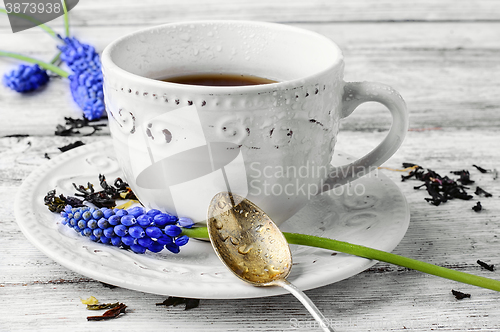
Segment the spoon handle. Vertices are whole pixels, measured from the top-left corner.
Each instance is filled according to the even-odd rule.
[[[307,295],[291,283],[285,279],[275,281],[275,284],[285,289],[295,296],[304,306],[312,315],[319,324],[323,331],[330,332],[335,332],[329,325],[327,320]]]

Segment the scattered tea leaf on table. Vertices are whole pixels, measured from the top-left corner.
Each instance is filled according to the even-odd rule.
[[[93,296],[88,297],[90,298],[84,299],[80,299],[82,303],[82,304],[93,305],[98,303],[98,300]]]
[[[100,316],[88,316],[87,319],[89,321],[94,321],[107,320],[112,319],[118,317],[121,313],[125,314],[126,313],[125,309],[128,307],[124,304],[120,303],[115,307],[111,309],[110,309]]]
[[[475,182],[470,179],[470,174],[468,170],[462,170],[458,171],[455,171],[449,172],[456,175],[458,175],[461,177],[457,180],[459,181],[463,184],[461,185],[467,185],[471,184]]]
[[[494,266],[492,263],[491,265],[484,262],[480,260],[477,260],[477,264],[478,264],[482,267],[490,271],[494,271]]]
[[[58,147],[58,148],[61,152],[65,152],[80,146],[82,146],[86,144],[81,141],[76,141],[74,142],[61,147]]]
[[[90,310],[96,310],[109,309],[117,307],[117,306],[121,304],[118,302],[114,303],[110,303],[96,304],[87,304],[87,309]]]
[[[454,295],[456,299],[460,300],[465,298],[469,298],[472,296],[469,294],[458,291],[456,291],[452,289],[452,294]]]
[[[163,306],[161,305],[168,306],[176,306],[181,304],[185,304],[185,310],[189,310],[195,308],[199,306],[200,300],[198,299],[187,298],[173,297],[168,297],[166,300],[161,303],[156,303],[157,306]]]
[[[55,135],[60,136],[73,136],[77,135],[84,136],[88,136],[92,135],[103,127],[105,127],[107,123],[93,123],[86,118],[76,119],[69,117],[65,117],[65,125],[58,124],[56,128]],[[82,134],[79,129],[83,129],[86,128],[91,131],[90,132]]]
[[[477,202],[475,206],[472,207],[472,211],[473,210],[476,212],[480,212],[482,210],[482,206],[480,202]]]
[[[489,172],[489,171],[481,167],[474,164],[472,166],[479,170],[481,173],[485,173]]]
[[[474,193],[479,196],[484,195],[484,197],[492,197],[492,194],[488,192],[487,192],[483,189],[481,187],[477,186],[475,191]]]

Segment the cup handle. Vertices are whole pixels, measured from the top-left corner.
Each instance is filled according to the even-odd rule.
[[[408,129],[408,114],[406,105],[400,94],[391,87],[380,83],[368,82],[345,82],[344,91],[342,102],[342,111],[340,117],[344,118],[350,115],[356,107],[363,103],[372,101],[381,103],[388,108],[392,116],[392,124],[389,132],[382,142],[370,152],[364,156],[349,164],[340,166],[333,167],[329,173],[327,178],[323,183],[320,193],[329,190],[365,175],[379,166],[387,160],[395,153],[402,143]]]

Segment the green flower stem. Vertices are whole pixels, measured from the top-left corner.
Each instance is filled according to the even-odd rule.
[[[404,267],[448,279],[496,291],[500,291],[500,281],[470,274],[450,269],[383,251],[332,239],[294,233],[289,233],[283,232],[284,236],[290,244],[303,245],[314,247],[327,249],[388,263]],[[195,238],[208,238],[208,232],[206,227],[197,227],[190,229],[183,229],[183,234]]]
[[[8,14],[17,16],[29,21],[32,22],[37,25],[49,34],[54,38],[60,41],[60,39],[55,31],[48,26],[37,20],[28,15],[27,15],[20,13],[11,13],[9,14],[4,8],[0,8],[0,13]]]
[[[205,227],[194,227],[192,228],[182,228],[182,235],[186,235],[191,238],[198,238],[205,239],[209,238],[208,231],[209,230]]]
[[[69,74],[69,73],[54,65],[29,57],[19,54],[10,52],[0,51],[0,56],[10,57],[13,58],[25,61],[26,62],[37,64],[41,67],[47,70],[49,70],[53,72],[62,77],[68,78]]]
[[[70,36],[69,27],[69,17],[65,0],[62,0],[62,4],[64,12],[64,16],[65,32],[66,37],[68,37]]]
[[[49,63],[54,65],[55,64],[59,61],[60,57],[62,52],[60,50],[52,59]]]

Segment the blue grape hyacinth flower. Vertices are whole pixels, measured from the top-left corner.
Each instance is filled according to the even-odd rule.
[[[71,93],[74,100],[82,110],[85,117],[89,120],[98,120],[103,116],[105,109],[103,89],[102,74],[92,73],[86,71],[78,73],[69,76]]]
[[[144,253],[148,250],[155,253],[159,252],[166,248],[168,250],[173,253],[180,253],[180,247],[186,245],[190,239],[187,236],[183,235],[180,227],[174,222],[165,225],[164,220],[178,220],[177,217],[155,210],[146,211],[140,207],[134,207],[126,210],[118,209],[83,207],[73,208],[68,204],[61,213],[63,219],[61,224],[66,225],[82,235],[87,237],[92,241],[115,246],[131,250],[136,253]],[[193,222],[188,218],[183,218],[184,222],[191,225]],[[154,214],[155,218],[151,218]]]
[[[74,100],[79,106],[88,120],[98,120],[104,115],[105,109],[103,89],[103,79],[100,58],[94,47],[90,45],[82,43],[74,37],[62,38],[64,44],[58,47],[61,52],[61,60],[65,62],[73,73],[69,76],[70,82],[70,88]]]
[[[57,47],[62,52],[60,57],[74,73],[84,72],[85,71],[92,72],[101,70],[101,64],[99,56],[94,47],[88,44],[81,43],[79,40],[73,37],[68,37],[64,38],[61,38],[64,44]]]
[[[49,77],[46,71],[40,68],[37,64],[31,65],[27,65],[21,64],[19,67],[4,75],[3,80],[4,84],[8,87],[18,92],[23,93],[33,91],[44,85],[49,81]]]

